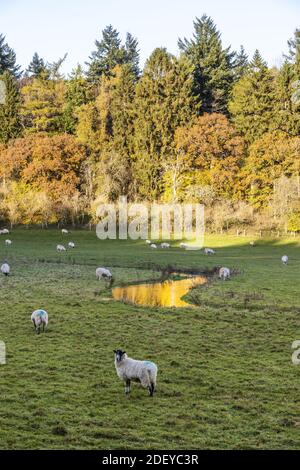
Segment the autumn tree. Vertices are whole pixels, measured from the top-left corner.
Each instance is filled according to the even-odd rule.
[[[179,128],[175,134],[176,152],[181,155],[182,162],[182,166],[180,174],[181,184],[178,190],[181,195],[182,200],[186,200],[186,193],[190,184],[196,185],[200,188],[204,187],[213,187],[217,197],[231,198],[234,196],[235,188],[244,156],[244,144],[243,140],[225,116],[216,113],[212,114],[206,114],[198,118],[192,126]]]
[[[63,129],[63,109],[65,101],[65,81],[49,79],[47,74],[42,73],[21,88],[21,92],[23,104],[21,110],[22,122],[25,129],[25,134],[45,132],[52,134],[61,132]]]

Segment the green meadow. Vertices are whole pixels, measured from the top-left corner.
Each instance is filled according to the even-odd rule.
[[[250,247],[248,237],[206,236],[205,245],[216,249],[216,255],[209,257],[198,251],[184,251],[173,243],[170,250],[152,250],[142,241],[99,241],[94,232],[75,230],[63,238],[59,230],[16,229],[9,236],[13,242],[11,247],[4,247],[5,236],[0,236],[0,261],[7,259],[11,266],[11,277],[0,277],[0,339],[6,343],[7,365],[0,365],[0,449],[296,449],[300,447],[299,386],[300,367],[291,364],[292,342],[300,337],[300,249],[297,240],[257,240],[256,247]],[[193,308],[147,308],[114,301],[105,282],[96,280],[95,269],[99,266],[106,266],[114,273],[115,286],[160,279],[164,270],[193,269],[204,273],[218,266],[228,266],[236,273],[229,281],[223,282],[211,276],[207,283],[192,290],[186,298],[197,306]],[[113,349],[125,349],[129,356],[139,359],[151,359],[159,365],[157,393],[153,399],[139,385],[133,385],[130,399],[125,397],[123,385],[115,373]],[[49,327],[45,334],[36,335],[30,320],[31,312],[38,308],[46,309],[49,315]],[[56,253],[56,244],[73,240],[77,248],[60,254]],[[289,266],[283,266],[280,259],[283,254],[289,255]]]

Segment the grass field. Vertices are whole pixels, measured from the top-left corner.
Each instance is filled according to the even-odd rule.
[[[260,240],[255,248],[249,247],[249,239],[224,236],[207,236],[205,244],[218,250],[214,257],[178,249],[152,251],[141,241],[99,241],[93,232],[75,231],[63,241],[72,239],[78,246],[71,252],[56,254],[55,247],[63,238],[58,230],[16,229],[10,236],[14,244],[6,250],[3,235],[0,239],[0,261],[7,257],[12,269],[11,278],[0,277],[0,340],[5,341],[7,349],[7,364],[0,366],[0,449],[7,449],[229,449],[277,448],[284,449],[300,449],[299,384],[300,366],[291,365],[292,342],[300,337],[300,246],[290,240]],[[197,308],[169,309],[136,307],[113,301],[104,283],[96,281],[95,268],[101,265],[111,268],[116,279],[116,285],[159,278],[162,267],[198,268],[201,272],[223,264],[240,272],[228,282],[212,280],[190,292],[189,299],[197,303]],[[125,398],[122,382],[115,375],[113,351],[117,348],[125,349],[131,357],[154,360],[158,365],[158,392],[152,400],[140,386],[133,386],[130,399]],[[49,328],[47,334],[35,335],[29,317],[35,308],[45,308],[49,314]],[[282,254],[289,254],[289,266],[283,266],[280,261]]]

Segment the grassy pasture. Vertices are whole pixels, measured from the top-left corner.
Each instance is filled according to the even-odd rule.
[[[259,240],[254,248],[249,246],[250,239],[225,236],[207,236],[205,244],[216,249],[216,256],[208,257],[199,252],[176,249],[152,251],[143,241],[99,241],[94,232],[76,231],[64,237],[57,230],[15,229],[10,236],[14,245],[5,249],[4,236],[0,237],[0,261],[8,259],[12,269],[11,278],[0,277],[0,340],[5,341],[7,349],[7,364],[0,366],[0,449],[175,449],[230,448],[239,449],[266,448],[295,449],[300,447],[299,386],[300,366],[293,366],[291,360],[291,343],[300,337],[300,248],[294,240]],[[195,268],[204,271],[223,264],[240,272],[228,282],[214,280],[191,291],[187,298],[197,304],[197,308],[169,309],[136,307],[113,301],[104,283],[96,281],[95,270],[98,265],[108,266],[116,277],[116,285],[159,278],[164,267]],[[131,399],[125,398],[121,381],[116,377],[112,350],[123,347],[133,357],[154,360],[159,366],[157,395],[152,399],[139,386],[133,386]],[[30,320],[30,313],[37,308],[45,308],[49,314],[49,328],[47,334],[35,335]],[[59,255],[55,250],[56,244],[70,240],[76,243],[76,249]],[[289,266],[282,266],[280,259],[284,253],[290,257]]]

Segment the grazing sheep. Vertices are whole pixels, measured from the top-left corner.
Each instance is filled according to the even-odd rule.
[[[170,244],[168,243],[161,243],[161,248],[166,249],[170,248]]]
[[[155,244],[151,244],[150,247],[152,249],[157,249],[157,245]]]
[[[180,248],[187,249],[188,245],[185,243],[180,243]]]
[[[5,245],[8,246],[9,246],[13,243],[12,242],[10,239],[6,239],[5,241]]]
[[[115,367],[119,378],[124,381],[125,385],[125,393],[127,396],[130,392],[131,381],[136,381],[141,383],[142,387],[147,388],[150,396],[153,396],[156,389],[156,380],[158,368],[153,362],[145,360],[146,361],[136,360],[128,357],[125,351],[119,350],[114,350],[115,358]]]
[[[289,260],[287,255],[283,255],[285,256],[282,256],[281,260],[284,265],[287,265],[288,264],[288,260]]]
[[[5,261],[1,266],[0,271],[1,269],[2,274],[5,274],[3,275],[8,276],[10,272],[10,268],[9,264]]]
[[[230,278],[231,273],[229,268],[225,267],[221,267],[219,271],[219,278],[224,280],[225,282],[225,280]]]
[[[152,241],[147,239],[145,242],[146,244],[151,245],[152,242],[150,242]]]
[[[63,235],[66,234],[67,234],[70,232],[66,229],[62,229],[61,232]]]
[[[216,252],[212,249],[210,248],[204,248],[204,251],[205,255],[214,255],[215,253]]]
[[[62,252],[66,251],[66,250],[65,246],[64,246],[60,244],[58,244],[56,248],[57,252]]]
[[[41,327],[43,332],[44,332],[48,325],[48,313],[44,310],[39,309],[34,311],[31,316],[31,320],[38,335],[40,333]]]
[[[9,230],[5,228],[0,230],[0,235],[3,234],[9,234]]]
[[[75,243],[73,242],[69,242],[68,245],[70,248],[75,248]]]
[[[99,281],[102,277],[103,278],[111,280],[112,279],[112,275],[110,271],[107,269],[103,267],[100,267],[96,269],[96,276],[98,279]]]
[[[255,242],[253,241],[252,241],[248,244],[250,244],[250,246],[254,247],[255,246]]]

